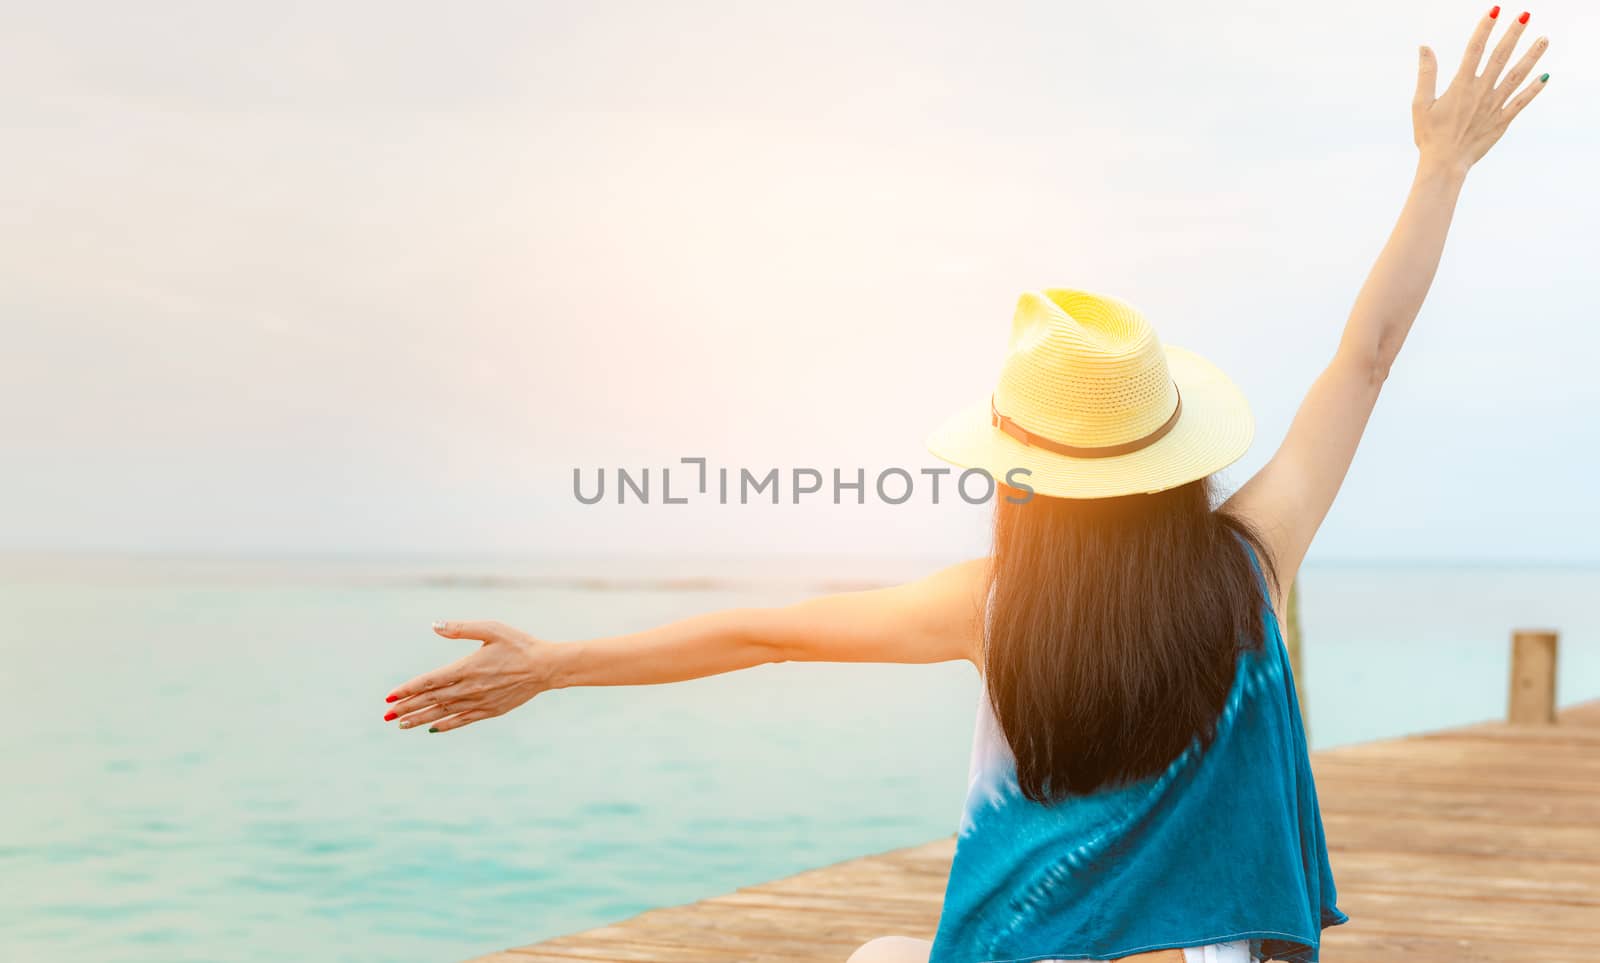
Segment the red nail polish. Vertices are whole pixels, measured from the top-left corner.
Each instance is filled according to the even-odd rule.
[[[397,718],[397,712],[391,711],[383,717],[384,721],[392,721]]]
[[[1497,19],[1501,8],[1497,5],[1493,6],[1489,13],[1490,19]]]
[[[399,696],[391,694],[385,698],[386,703],[392,703],[398,700]]]
[[[1526,24],[1529,20],[1530,16],[1530,12],[1523,12],[1518,19],[1519,24]]]

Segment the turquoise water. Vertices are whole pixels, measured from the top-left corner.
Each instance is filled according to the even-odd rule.
[[[504,718],[451,734],[402,733],[380,723],[386,688],[465,651],[426,630],[432,618],[499,617],[556,640],[628,630],[710,608],[790,602],[827,585],[813,576],[729,563],[716,579],[684,581],[671,568],[638,563],[638,572],[602,583],[564,577],[558,567],[13,561],[1,569],[0,606],[8,615],[0,643],[11,713],[0,737],[5,769],[0,836],[0,960],[457,960],[872,851],[920,842],[953,831],[963,793],[976,681],[969,667],[784,665],[670,687],[555,692]],[[1322,565],[1303,575],[1311,737],[1322,746],[1492,717],[1504,711],[1508,630],[1519,625],[1562,629],[1562,700],[1600,696],[1600,570]],[[813,567],[839,584],[871,576],[860,566]],[[918,569],[903,563],[880,568],[890,578]]]

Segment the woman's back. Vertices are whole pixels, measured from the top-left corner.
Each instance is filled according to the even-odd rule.
[[[1240,646],[1233,682],[1209,741],[1196,740],[1158,774],[1047,804],[1028,798],[1019,787],[1015,760],[985,690],[978,707],[967,800],[931,963],[1114,958],[1161,949],[1249,941],[1253,955],[1314,961],[1321,928],[1346,920],[1337,907],[1292,679],[1275,616],[1266,608],[1263,646]]]

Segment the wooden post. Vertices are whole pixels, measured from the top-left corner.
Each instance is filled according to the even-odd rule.
[[[1518,630],[1513,633],[1507,718],[1510,723],[1546,725],[1555,723],[1558,636],[1556,632],[1544,630]]]
[[[1305,675],[1303,669],[1303,639],[1299,615],[1299,593],[1300,579],[1292,584],[1286,607],[1286,646],[1288,653],[1303,725],[1308,743],[1310,738],[1309,722]]]

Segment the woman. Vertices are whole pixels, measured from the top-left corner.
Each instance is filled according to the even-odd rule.
[[[1321,930],[1347,919],[1337,906],[1292,683],[1275,618],[1316,530],[1335,497],[1391,365],[1431,283],[1465,174],[1543,87],[1547,74],[1522,87],[1547,44],[1541,38],[1506,72],[1528,16],[1512,21],[1484,65],[1482,59],[1500,10],[1484,15],[1446,92],[1435,98],[1435,56],[1423,47],[1412,114],[1420,165],[1397,225],[1356,301],[1335,357],[1309,390],[1279,451],[1249,482],[1216,507],[1211,475],[1243,455],[1254,431],[1248,408],[1232,382],[1197,355],[1161,344],[1136,310],[1115,300],[1078,291],[1031,292],[1018,303],[1008,358],[993,394],[951,419],[928,440],[935,455],[1008,482],[997,504],[994,553],[900,587],[827,596],[784,608],[727,610],[620,637],[556,645],[495,622],[440,622],[439,635],[484,643],[468,657],[396,688],[388,718],[441,733],[505,713],[545,690],[573,686],[666,683],[779,661],[973,662],[983,677],[969,794],[935,941],[887,936],[857,950],[851,963],[960,963],[1144,957],[1222,963],[1260,959],[1316,960]]]

